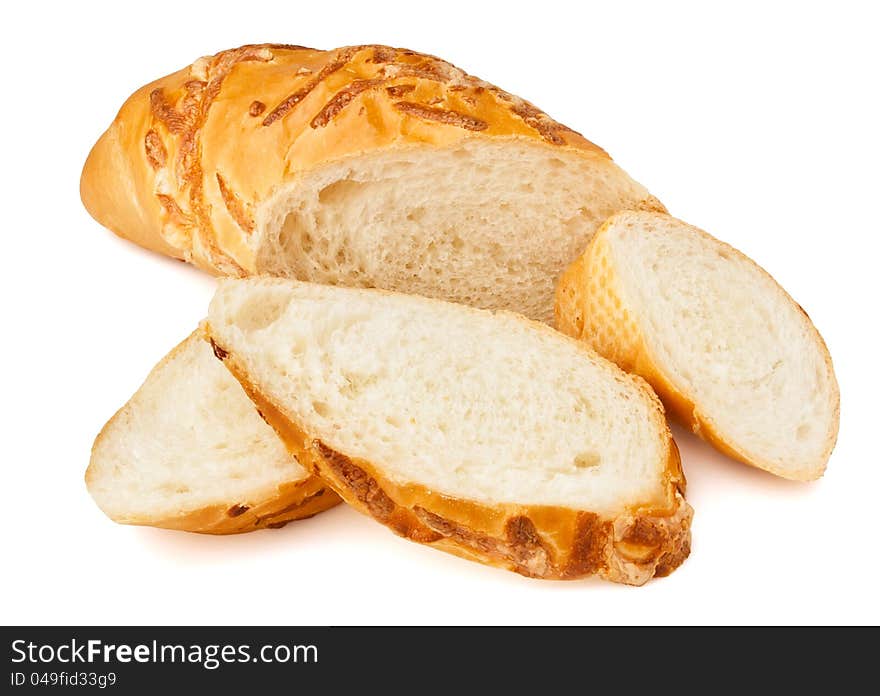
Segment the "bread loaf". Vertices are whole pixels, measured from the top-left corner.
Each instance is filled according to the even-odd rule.
[[[354,46],[328,51],[263,43],[224,51],[138,89],[128,100],[88,157],[81,179],[82,202],[97,221],[142,246],[192,262],[218,275],[270,274],[323,283],[382,288],[432,296],[488,308],[509,308],[545,322],[552,319],[554,286],[561,272],[582,250],[601,221],[619,209],[664,210],[661,204],[610,160],[604,151],[527,102],[431,56],[384,46]]]
[[[660,395],[670,413],[725,454],[789,479],[808,480],[821,477],[837,437],[839,418],[839,392],[828,350],[805,311],[761,268],[743,254],[702,231],[668,215],[630,212],[615,215],[604,224],[581,257],[563,275],[557,292],[557,322],[560,330],[584,341],[623,368],[644,377]]]
[[[673,571],[689,553],[691,511],[683,497],[685,482],[660,403],[640,378],[628,375],[586,347],[540,324],[510,313],[495,313],[425,298],[264,278],[221,282],[204,328],[222,359],[302,463],[325,481],[348,503],[407,538],[471,559],[537,578],[571,579],[594,575],[634,585]]]
[[[233,377],[226,371],[203,339],[194,333],[157,364],[137,393],[109,421],[96,439],[86,477],[87,487],[100,508],[116,522],[219,534],[279,527],[292,520],[309,517],[339,502],[339,498],[319,479],[303,469],[264,420]]]

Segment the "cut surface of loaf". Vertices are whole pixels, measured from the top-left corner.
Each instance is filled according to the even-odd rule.
[[[473,559],[537,577],[574,578],[593,574],[637,584],[672,571],[688,554],[690,509],[683,499],[684,480],[660,403],[646,385],[578,343],[544,326],[507,312],[490,312],[425,298],[264,278],[221,282],[204,327],[225,363],[302,462],[326,481],[348,502],[404,536]]]
[[[643,376],[663,399],[669,411],[722,451],[739,460],[790,479],[807,480],[821,477],[836,439],[839,420],[839,392],[829,354],[823,340],[802,308],[762,269],[742,253],[702,231],[668,215],[628,212],[615,215],[604,224],[583,255],[564,274],[557,291],[557,323],[561,331],[582,339],[625,369]]]
[[[232,376],[215,357],[209,344],[195,332],[160,362],[128,403],[107,423],[96,440],[86,475],[87,487],[101,510],[116,522],[208,533],[232,533],[282,525],[289,521],[313,515],[339,502],[338,497],[296,461]]]
[[[546,322],[552,319],[554,285],[564,267],[578,255],[602,220],[621,208],[663,210],[662,205],[596,146],[521,99],[476,78],[435,57],[384,46],[353,46],[328,51],[264,44],[223,51],[142,88],[129,98],[110,127],[94,147],[82,172],[81,195],[88,210],[102,225],[139,244],[189,261],[218,274],[240,276],[264,273],[317,282],[405,291],[491,308],[512,309]]]

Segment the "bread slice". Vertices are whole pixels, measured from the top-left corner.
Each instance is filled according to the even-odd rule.
[[[836,440],[839,420],[839,392],[827,347],[806,313],[766,272],[741,253],[704,232],[668,215],[626,211],[610,218],[578,260],[565,273],[558,287],[556,313],[559,330],[583,340],[626,370],[641,375],[653,386],[672,414],[721,451],[741,461],[789,479],[810,480],[821,476]]]
[[[475,560],[539,578],[577,578],[593,574],[634,585],[673,571],[689,553],[691,509],[683,499],[684,479],[661,405],[641,379],[626,374],[582,345],[542,325],[505,311],[496,313],[419,297],[262,278],[222,282],[212,302],[205,328],[221,358],[301,461],[339,493],[344,500],[405,537]]]
[[[525,101],[432,56],[373,44],[325,51],[262,43],[221,52],[143,87],[131,96],[90,154],[81,178],[81,198],[93,217],[116,233],[146,247],[190,261],[219,275],[271,274],[316,282],[405,291],[486,307],[512,309],[542,321],[552,322],[554,286],[564,268],[580,253],[599,224],[612,212],[628,208],[663,210],[662,205],[612,161],[603,150]]]
[[[182,342],[155,367],[137,393],[107,423],[95,441],[86,477],[87,486],[97,505],[112,519],[121,523],[220,534],[283,526],[287,521],[309,517],[340,502],[336,495],[295,461],[231,375],[213,355],[210,345],[195,333]]]

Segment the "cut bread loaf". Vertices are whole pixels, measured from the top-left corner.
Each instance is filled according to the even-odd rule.
[[[427,295],[489,308],[514,309],[538,320],[552,321],[554,285],[563,269],[580,253],[599,224],[615,210],[664,208],[614,163],[604,151],[524,101],[431,56],[383,46],[356,46],[327,51],[267,44],[224,51],[141,88],[127,100],[112,125],[94,147],[82,172],[81,199],[93,217],[116,233],[146,247],[189,261],[214,273],[235,276],[270,274],[315,282],[387,289]]]
[[[640,378],[630,376],[576,341],[512,313],[487,311],[415,296],[260,278],[221,281],[204,328],[222,359],[302,463],[324,479],[346,501],[406,538],[532,577],[564,579],[593,575],[635,585],[672,571],[689,553],[691,509],[683,499],[684,477],[659,401]]]
[[[235,533],[282,525],[291,520],[309,517],[339,502],[339,498],[318,479],[300,466],[230,374],[213,355],[210,345],[195,333],[178,346],[155,367],[137,393],[103,428],[94,445],[85,481],[98,506],[116,522],[208,533]]]
[[[559,330],[583,340],[626,370],[643,376],[654,388],[672,414],[721,451],[741,461],[790,479],[809,480],[821,477],[836,439],[839,420],[839,391],[826,345],[805,312],[766,272],[741,253],[704,232],[668,215],[625,211],[608,219],[581,257],[565,272],[558,288],[556,314]]]

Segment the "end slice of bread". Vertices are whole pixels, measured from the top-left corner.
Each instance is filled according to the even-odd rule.
[[[836,440],[839,421],[839,392],[828,350],[805,311],[759,266],[737,250],[694,227],[662,213],[623,212],[606,221],[581,257],[563,274],[557,292],[556,317],[559,330],[583,340],[624,369],[644,377],[660,395],[669,411],[719,450],[743,462],[793,480],[812,480],[821,476]]]
[[[205,57],[134,92],[92,150],[83,169],[80,191],[85,207],[102,224],[138,244],[193,263],[216,274],[234,276],[270,274],[311,282],[378,288],[445,299],[491,309],[509,309],[551,323],[555,283],[606,217],[622,209],[666,210],[661,203],[594,144],[524,100],[472,76],[437,57],[381,45],[348,46],[326,51],[272,44],[242,46]]]
[[[232,533],[282,526],[288,521],[309,517],[340,502],[337,496],[318,478],[308,473],[291,455],[231,375],[213,355],[210,345],[195,332],[158,363],[136,394],[105,425],[94,444],[86,478],[87,487],[99,507],[116,522],[215,534]]]
[[[441,301],[372,290],[345,289],[276,279],[221,281],[205,326],[218,354],[300,460],[333,487],[344,500],[406,538],[532,577],[564,579],[595,575],[636,585],[675,569],[689,553],[691,509],[684,500],[684,476],[659,401],[641,379],[626,374],[578,342],[515,314],[480,310]]]

